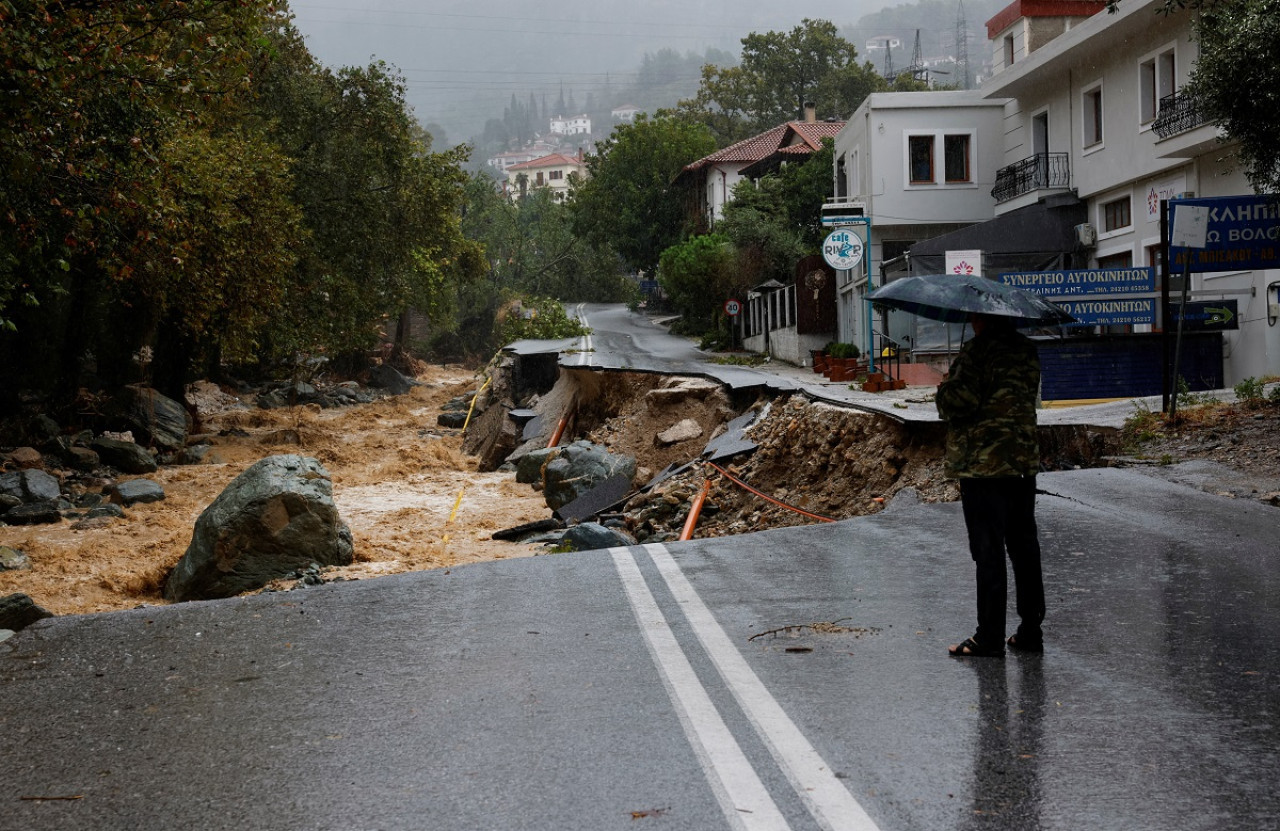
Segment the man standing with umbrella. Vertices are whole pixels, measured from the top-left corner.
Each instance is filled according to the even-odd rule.
[[[946,475],[959,480],[970,551],[976,567],[978,625],[974,635],[948,649],[952,656],[997,657],[1004,656],[1007,592],[1006,554],[1013,568],[1019,626],[1006,642],[1010,648],[1038,652],[1043,650],[1041,625],[1046,612],[1035,510],[1036,476],[1039,466],[1036,409],[1040,380],[1039,358],[1034,343],[1016,330],[1014,317],[987,314],[970,314],[975,336],[962,346],[935,398],[939,413],[947,426]]]
[[[1005,646],[1030,653],[1043,651],[1042,622],[1046,614],[1035,508],[1036,477],[1039,467],[1036,408],[1041,374],[1035,345],[1016,330],[1021,325],[1054,326],[1075,320],[1063,309],[1038,296],[977,275],[912,275],[886,284],[867,296],[875,304],[950,323],[971,322],[976,335],[962,346],[935,398],[939,413],[947,427],[946,473],[959,481],[971,555],[976,565],[978,627],[974,635],[948,649],[954,657],[1003,657]],[[1007,590],[1006,555],[1013,567],[1020,622],[1016,632],[1005,641]]]

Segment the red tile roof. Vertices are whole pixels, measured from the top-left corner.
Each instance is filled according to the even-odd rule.
[[[508,167],[507,171],[568,165],[584,166],[584,162],[577,158],[558,153],[555,153]]]
[[[813,122],[791,121],[725,148],[686,166],[682,172],[691,173],[718,163],[743,163],[748,164],[759,161],[785,149],[788,154],[801,155],[819,150],[823,138],[835,136],[846,122]]]
[[[1014,0],[1014,2],[999,12],[986,23],[989,38],[993,38],[1018,19],[1036,17],[1088,17],[1101,11],[1107,6],[1105,0]]]

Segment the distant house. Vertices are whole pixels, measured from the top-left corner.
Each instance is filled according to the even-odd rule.
[[[507,190],[515,195],[536,188],[547,188],[551,190],[553,198],[559,202],[564,201],[567,197],[570,185],[570,176],[576,174],[581,177],[586,175],[586,167],[581,153],[575,156],[569,156],[559,153],[553,153],[533,160],[517,164],[507,169]]]
[[[641,111],[639,108],[633,105],[627,104],[611,110],[611,116],[616,122],[625,123],[633,123],[636,117]]]
[[[722,218],[724,204],[731,199],[733,187],[741,180],[761,175],[784,160],[802,161],[821,148],[823,138],[833,138],[844,125],[843,121],[817,122],[813,108],[807,108],[805,121],[790,121],[723,149],[687,165],[677,177],[677,181],[693,183],[698,189],[700,210],[709,226]],[[746,169],[754,165],[752,172]]]
[[[591,120],[586,113],[567,117],[557,115],[550,119],[549,126],[550,132],[563,136],[591,133]]]

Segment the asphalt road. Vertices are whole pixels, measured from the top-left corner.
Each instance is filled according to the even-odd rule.
[[[944,648],[972,632],[972,580],[958,505],[922,505],[900,496],[881,514],[834,524],[712,540],[521,559],[249,597],[43,621],[0,645],[0,828],[7,829],[817,829],[1251,829],[1275,827],[1280,813],[1280,620],[1275,507],[1206,494],[1122,469],[1045,474],[1039,506],[1049,602],[1046,654],[998,659],[950,659]]]

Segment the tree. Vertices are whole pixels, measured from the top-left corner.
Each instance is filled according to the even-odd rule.
[[[813,103],[821,114],[837,115],[852,112],[869,92],[887,89],[887,85],[869,63],[858,65],[856,47],[839,35],[835,26],[828,21],[806,19],[789,32],[753,33],[744,38],[741,65],[727,68],[704,66],[702,82],[695,98],[681,103],[681,111],[689,118],[707,118],[722,144],[734,142],[786,121],[803,117],[805,103]]]
[[[714,141],[707,128],[661,113],[653,119],[641,116],[632,125],[621,125],[611,137],[598,145],[598,153],[585,159],[589,177],[572,189],[574,228],[589,243],[612,246],[631,269],[653,271],[663,250],[681,238],[689,212],[689,195],[671,183],[683,167],[715,150]]]
[[[1194,99],[1200,114],[1223,129],[1227,139],[1239,142],[1237,156],[1249,182],[1257,192],[1280,192],[1280,135],[1274,127],[1280,118],[1280,87],[1276,78],[1276,67],[1280,65],[1280,17],[1275,3],[1268,0],[1220,0],[1216,2],[1190,3],[1189,7],[1200,9],[1192,25],[1201,50],[1185,92]],[[1169,0],[1168,10],[1183,6],[1182,0]]]
[[[283,32],[274,48],[281,57],[263,72],[256,106],[272,137],[293,161],[294,200],[301,209],[308,235],[286,287],[284,305],[274,317],[269,339],[269,359],[287,359],[298,353],[338,355],[361,352],[386,335],[387,319],[395,320],[410,307],[428,309],[441,302],[446,308],[450,282],[472,279],[482,266],[479,249],[462,235],[460,214],[467,178],[460,167],[468,152],[465,146],[433,154],[420,141],[421,132],[404,103],[404,79],[381,61],[364,68],[346,67],[334,73],[316,64],[293,29]]]
[[[168,292],[189,279],[224,278],[231,261],[212,264],[209,271],[179,277],[182,254],[201,234],[194,212],[173,211],[175,197],[187,209],[194,192],[180,176],[199,172],[164,165],[167,152],[194,141],[213,153],[228,152],[237,141],[248,156],[240,170],[256,183],[273,188],[280,159],[250,136],[227,138],[218,131],[241,104],[250,83],[261,34],[280,19],[269,3],[228,0],[157,0],[145,3],[0,2],[0,90],[5,116],[0,121],[0,205],[0,326],[14,331],[0,342],[0,365],[7,381],[47,388],[56,380],[71,390],[97,370],[114,380],[124,380],[128,354],[143,344],[170,306]],[[231,247],[248,242],[240,238],[226,240]],[[287,233],[288,212],[278,228]],[[276,194],[261,193],[264,205]],[[210,196],[212,205],[228,193]]]
[[[668,248],[662,252],[657,273],[658,282],[668,297],[674,309],[683,315],[683,329],[688,332],[702,331],[709,328],[721,303],[728,298],[735,288],[734,251],[729,238],[723,234],[714,233],[696,236]]]

